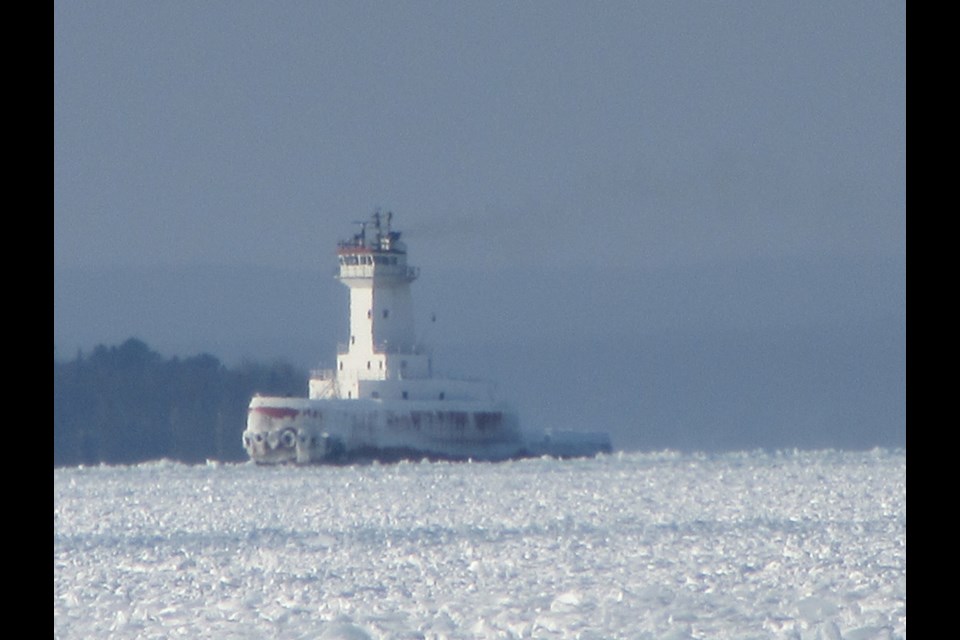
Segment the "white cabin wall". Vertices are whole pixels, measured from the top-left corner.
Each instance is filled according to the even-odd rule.
[[[352,354],[373,354],[373,290],[371,286],[364,286],[360,284],[350,284],[350,335],[348,339],[348,351]]]
[[[378,349],[383,348],[388,352],[398,350],[407,351],[413,348],[415,341],[415,326],[411,291],[408,283],[403,282],[390,286],[377,284],[374,291],[372,313],[374,344]]]

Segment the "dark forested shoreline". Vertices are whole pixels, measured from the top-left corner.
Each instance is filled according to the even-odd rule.
[[[98,346],[89,354],[78,353],[72,360],[66,361],[54,356],[54,466],[107,463],[122,464],[165,458],[191,463],[207,460],[238,461],[247,459],[241,443],[249,399],[256,392],[280,395],[302,395],[308,374],[286,363],[265,364],[245,362],[234,368],[228,368],[212,355],[202,354],[182,359],[176,357],[168,359],[153,351],[142,341],[131,338],[119,346]]]

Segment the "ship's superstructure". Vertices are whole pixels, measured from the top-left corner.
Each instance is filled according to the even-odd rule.
[[[350,289],[350,333],[348,343],[337,353],[336,370],[315,371],[311,377],[309,395],[313,399],[354,399],[367,398],[383,400],[492,400],[490,387],[485,383],[433,378],[431,353],[415,339],[415,324],[410,286],[419,274],[418,268],[408,265],[405,244],[400,241],[400,233],[391,229],[392,213],[375,213],[370,223],[361,223],[361,230],[350,240],[339,243],[337,252],[339,264],[337,278]]]
[[[347,343],[338,350],[334,369],[312,371],[307,398],[253,397],[243,441],[248,454],[258,463],[296,462],[301,463],[341,462],[357,459],[395,459],[409,457],[493,460],[553,453],[557,455],[587,455],[611,449],[607,434],[542,434],[535,438],[524,438],[515,411],[494,399],[492,386],[485,382],[433,377],[431,352],[417,342],[410,285],[418,276],[418,268],[408,265],[406,247],[392,227],[392,213],[376,213],[351,239],[338,243],[338,280],[350,289],[350,333]]]

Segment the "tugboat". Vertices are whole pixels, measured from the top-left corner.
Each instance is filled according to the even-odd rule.
[[[350,334],[348,344],[338,350],[335,369],[311,371],[307,398],[253,396],[242,441],[250,459],[259,464],[328,464],[409,459],[496,461],[533,456],[580,457],[611,452],[610,438],[607,433],[545,432],[530,436],[523,433],[517,413],[507,404],[496,400],[491,383],[433,376],[432,354],[415,340],[413,307],[410,286],[420,271],[407,263],[407,250],[399,231],[392,230],[392,213],[375,213],[350,240],[338,242],[338,280],[350,289]]]

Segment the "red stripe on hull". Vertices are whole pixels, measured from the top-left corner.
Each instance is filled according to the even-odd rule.
[[[272,418],[283,418],[287,417],[294,418],[300,414],[299,410],[287,408],[271,407],[256,407],[250,409],[250,412],[260,413]]]

